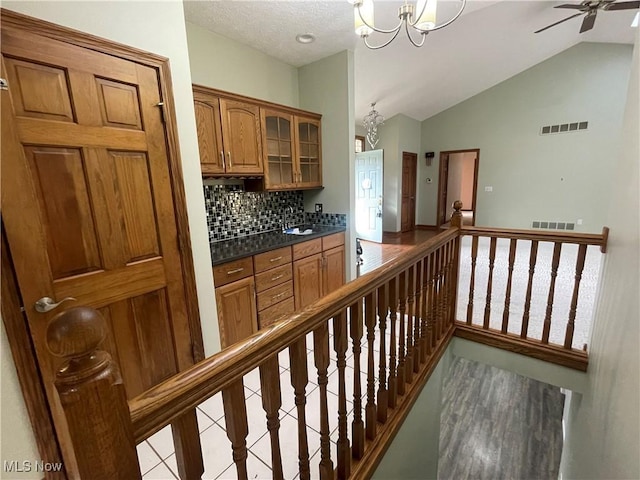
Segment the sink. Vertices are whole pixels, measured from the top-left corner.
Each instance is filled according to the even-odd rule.
[[[313,229],[309,228],[303,229],[296,227],[295,228],[285,229],[284,232],[285,234],[294,235],[308,235],[313,233]]]

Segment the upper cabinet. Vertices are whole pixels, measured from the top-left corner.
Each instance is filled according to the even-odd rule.
[[[322,187],[321,124],[321,116],[316,114],[199,86],[194,86],[194,99],[202,172],[206,176],[241,176],[253,178],[247,186],[251,189],[286,190]]]
[[[203,174],[216,176],[235,175],[263,175],[262,158],[262,148],[259,106],[231,99],[221,98],[214,94],[194,88],[194,106],[196,119],[201,165]]]

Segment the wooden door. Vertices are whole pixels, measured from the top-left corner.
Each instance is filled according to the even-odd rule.
[[[413,153],[403,152],[402,163],[402,191],[401,214],[401,232],[411,231],[415,229],[416,195],[417,159],[417,154]]]
[[[260,115],[258,106],[239,101],[221,98],[220,103],[223,141],[226,158],[226,173],[245,174],[263,174],[262,157],[262,147],[260,131]]]
[[[294,166],[294,126],[293,115],[261,108],[262,138],[264,157],[263,161],[265,178],[265,189],[273,189],[294,188],[297,172]]]
[[[223,149],[219,99],[213,96],[198,92],[194,92],[194,106],[196,121],[201,167],[203,175],[210,174],[217,174],[225,172],[225,159]]]
[[[258,327],[257,322],[257,313],[255,293],[255,281],[253,276],[219,287],[215,288],[218,313],[219,326],[220,330],[222,348],[226,347],[246,338],[257,331]]]
[[[304,308],[323,296],[322,259],[322,254],[319,253],[293,262],[294,289],[295,305],[296,309]]]
[[[323,295],[327,295],[341,287],[345,282],[345,247],[343,245],[323,252],[324,259],[323,280]]]
[[[99,309],[107,320],[108,332],[104,345],[120,365],[128,397],[136,395],[193,363],[192,348],[169,170],[157,70],[144,65],[2,25],[2,77],[8,80],[9,88],[2,93],[2,217],[38,362],[57,426],[65,425],[53,387],[53,373],[60,362],[48,353],[45,340],[46,327],[50,319],[65,308],[81,304]],[[59,301],[67,297],[76,298],[47,313],[38,313],[33,305],[44,296]]]
[[[297,140],[297,147],[296,151],[297,155],[298,171],[296,182],[300,188],[322,187],[322,168],[321,145],[321,136],[320,121],[318,120],[295,116],[295,120]]]
[[[443,225],[449,221],[446,214],[447,210],[447,195],[449,159],[449,154],[443,152],[440,156],[439,176],[438,183],[439,194],[438,195],[438,205],[437,226]]]

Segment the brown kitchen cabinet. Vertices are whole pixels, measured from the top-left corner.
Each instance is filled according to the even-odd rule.
[[[203,175],[224,176],[263,176],[260,109],[258,105],[230,98],[225,98],[207,91],[206,87],[194,87],[194,102],[201,166]]]
[[[295,116],[296,146],[296,161],[298,169],[297,184],[298,188],[309,188],[322,187],[322,167],[321,144],[321,123],[319,119],[308,118],[301,116]]]
[[[215,288],[216,296],[221,343],[222,347],[224,348],[246,338],[258,330],[256,302],[255,295],[255,281],[253,275],[252,276]]]

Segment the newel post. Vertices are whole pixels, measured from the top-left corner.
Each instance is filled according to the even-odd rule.
[[[450,223],[451,227],[455,227],[458,228],[462,227],[462,223],[463,217],[461,211],[463,204],[460,200],[456,200],[453,204],[454,211],[452,215]]]
[[[125,480],[141,478],[128,405],[119,369],[108,353],[97,349],[105,336],[105,320],[99,312],[87,307],[78,307],[64,311],[52,319],[47,329],[47,344],[51,354],[67,360],[57,369],[55,383],[66,419],[81,479],[121,479]]]

